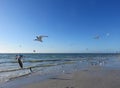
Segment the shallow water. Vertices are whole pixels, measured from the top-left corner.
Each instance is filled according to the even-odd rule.
[[[16,54],[0,54],[0,83],[8,81],[12,79],[26,75],[29,75],[31,72],[29,68],[31,67],[34,74],[36,73],[39,74],[49,74],[58,73],[71,72],[77,70],[84,69],[91,66],[95,66],[108,67],[116,69],[120,69],[120,55],[118,54],[39,54],[33,53],[35,54],[23,54],[23,59],[22,57],[24,68],[25,69],[20,69],[19,64],[18,64],[16,59],[15,58]]]

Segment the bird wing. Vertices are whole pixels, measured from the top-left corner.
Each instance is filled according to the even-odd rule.
[[[42,39],[43,37],[47,37],[49,36],[41,35],[40,36],[36,36],[36,39],[33,40],[43,42]]]
[[[40,36],[36,36],[37,40],[39,37]]]
[[[101,37],[99,36],[95,36],[94,39],[99,39]]]
[[[49,36],[42,35],[40,36],[38,37],[47,37]]]

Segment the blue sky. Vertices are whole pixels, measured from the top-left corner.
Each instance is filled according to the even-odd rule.
[[[89,53],[98,52],[113,52],[120,51],[120,40],[119,42],[120,34],[120,1],[116,0],[0,0],[0,53],[30,53],[34,50],[39,53],[86,53],[91,52]],[[49,38],[44,38],[42,43],[36,41],[32,41],[36,38],[35,37],[41,35],[47,35],[48,37]],[[95,39],[96,36],[99,36],[99,39]]]

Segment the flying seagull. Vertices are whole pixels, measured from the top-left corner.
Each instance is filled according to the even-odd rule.
[[[42,36],[36,36],[36,39],[33,39],[36,41],[43,42],[42,38],[44,37],[48,37],[49,36],[45,36],[41,35]]]
[[[93,38],[95,39],[99,39],[101,37],[98,35]]]

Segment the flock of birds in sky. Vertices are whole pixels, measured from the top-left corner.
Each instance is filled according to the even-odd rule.
[[[43,42],[43,38],[45,37],[49,37],[48,36],[40,35],[41,36],[36,36],[36,39],[33,40],[36,41]],[[96,39],[100,39],[101,36],[99,35],[97,35],[93,38]],[[110,33],[106,33],[107,38],[109,35],[110,37]]]
[[[41,36],[36,36],[36,39],[33,40],[36,41],[43,42],[43,38],[45,37],[49,37],[48,36],[40,35]],[[100,39],[101,36],[99,35],[97,35],[93,38],[96,39]],[[110,37],[110,33],[106,33],[107,38],[109,35]]]
[[[36,39],[35,37],[34,41],[43,42],[43,38],[48,37],[49,36],[43,35],[39,35],[41,36],[36,36]],[[93,37],[93,39],[98,40],[102,37],[99,35],[97,35]],[[110,35],[110,33],[106,33],[106,37],[109,37]],[[34,54],[36,51],[37,50],[33,50]],[[18,46],[21,47],[21,46],[22,45]],[[88,50],[88,49],[89,48],[85,49]]]

